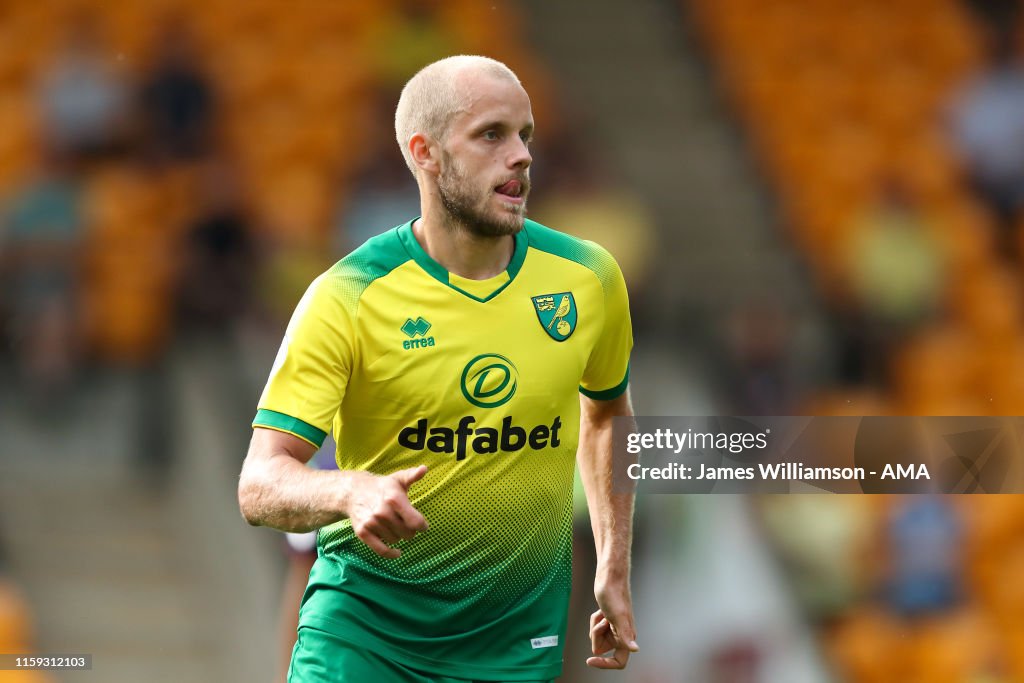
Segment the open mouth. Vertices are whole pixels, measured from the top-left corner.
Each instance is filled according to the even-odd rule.
[[[495,188],[496,192],[506,198],[519,201],[522,201],[523,196],[524,186],[521,181],[513,179],[508,181],[501,185]]]

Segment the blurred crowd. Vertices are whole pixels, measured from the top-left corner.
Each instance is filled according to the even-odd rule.
[[[48,0],[0,6],[0,124],[5,132],[0,144],[0,381],[22,418],[44,425],[65,423],[107,372],[127,373],[136,384],[134,414],[116,417],[138,432],[135,454],[141,483],[158,494],[168,481],[175,449],[167,359],[184,345],[203,341],[236,349],[240,413],[252,409],[291,310],[312,278],[370,237],[419,215],[418,190],[393,141],[393,112],[402,84],[425,63],[454,53],[484,53],[507,62],[525,82],[540,129],[531,217],[584,231],[616,252],[639,292],[653,229],[640,201],[612,180],[566,125],[548,75],[527,48],[518,14],[503,4],[406,0],[369,3],[319,3],[305,11],[282,11],[278,0],[111,4]],[[31,618],[15,587],[0,586],[0,651],[28,651]],[[293,617],[303,578],[286,594],[285,621]],[[623,220],[638,238],[623,239]]]
[[[1012,0],[872,1],[846,5],[784,0],[768,3],[694,1],[688,4],[723,92],[777,201],[781,228],[806,259],[832,323],[836,348],[836,389],[797,396],[795,402],[768,401],[805,415],[845,411],[851,414],[1020,414],[1022,407],[1021,265],[1024,242],[1024,75],[1020,5]]]
[[[617,178],[611,162],[579,132],[582,114],[560,99],[554,78],[528,46],[521,17],[509,3],[423,0],[318,3],[316,12],[280,11],[277,0],[190,0],[175,4],[46,2],[0,5],[0,231],[0,378],[35,419],[50,419],[88,394],[98,373],[125,369],[138,380],[139,467],[157,490],[169,464],[167,357],[184,343],[207,339],[239,349],[239,405],[252,407],[289,314],[310,279],[370,237],[418,214],[418,193],[392,139],[393,109],[401,86],[422,64],[452,53],[485,53],[510,63],[531,94],[538,129],[530,217],[597,241],[616,255],[630,287],[638,339],[651,339],[643,304],[652,283],[650,268],[659,226],[644,202]],[[796,326],[785,306],[769,294],[723,314],[713,358],[723,414],[1020,414],[1024,408],[1024,269],[1024,18],[1015,0],[867,0],[848,4],[793,0],[675,0],[694,19],[706,58],[777,203],[781,231],[809,265],[836,344],[832,377],[806,378],[794,362]],[[1015,578],[1024,559],[1024,509],[1010,497],[787,496],[750,501],[750,512],[838,679],[861,682],[904,680],[992,683],[1024,679],[1024,594]],[[712,654],[719,681],[763,680],[757,641],[738,639]],[[0,583],[0,651],[27,650],[28,608],[13,587]],[[588,548],[584,508],[579,509],[577,548]],[[585,577],[592,559],[583,551],[577,573]],[[586,673],[570,664],[568,680],[586,680]]]
[[[604,192],[598,163],[579,154],[580,145],[560,140],[563,130],[547,81],[513,31],[515,16],[495,6],[482,13],[477,4],[400,1],[369,8],[333,7],[326,12],[278,17],[271,2],[254,3],[236,12],[228,2],[216,2],[201,13],[184,6],[139,17],[137,7],[102,11],[54,2],[63,22],[34,9],[6,9],[5,27],[23,41],[36,40],[42,45],[0,59],[0,115],[11,134],[0,151],[0,272],[4,349],[23,387],[43,404],[67,393],[81,367],[97,361],[140,366],[156,363],[179,333],[199,330],[234,334],[241,324],[251,334],[266,326],[273,338],[311,277],[374,234],[418,214],[418,191],[396,151],[391,130],[394,103],[403,81],[421,65],[442,55],[486,49],[514,65],[533,95],[535,113],[542,127],[536,215],[572,225],[589,225],[616,248],[636,281],[650,240],[639,201],[621,192]],[[627,216],[647,242],[616,238],[615,226]],[[148,40],[138,38],[140,18],[150,27]],[[294,57],[282,61],[275,48]]]
[[[739,375],[736,410],[779,415],[779,405],[799,414],[894,415],[1020,415],[1024,404],[1024,338],[1021,318],[1024,289],[1024,20],[1017,0],[870,1],[847,4],[784,0],[766,3],[694,0],[688,4],[723,92],[778,202],[781,226],[809,263],[830,316],[837,352],[835,386],[808,396],[790,392],[792,375],[785,372],[787,329],[765,305],[737,317],[733,357],[756,369]],[[1016,496],[771,496],[754,502],[752,508],[837,679],[861,682],[904,681],[994,682],[1024,680],[1018,570],[1024,539]]]

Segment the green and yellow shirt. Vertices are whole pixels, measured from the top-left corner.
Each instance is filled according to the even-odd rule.
[[[429,530],[401,544],[401,558],[382,559],[356,538],[347,519],[319,530],[318,555],[300,611],[300,625],[313,626],[412,667],[441,675],[512,680],[548,679],[559,675],[570,587],[573,471],[579,431],[579,392],[596,399],[613,399],[626,391],[632,336],[625,283],[614,259],[602,248],[526,220],[506,272],[480,282],[450,274],[428,256],[413,236],[411,221],[370,240],[313,281],[293,315],[260,402],[253,425],[288,432],[319,446],[331,429],[338,444],[338,467],[384,474],[425,463],[427,475],[409,489],[410,501],[429,520]]]

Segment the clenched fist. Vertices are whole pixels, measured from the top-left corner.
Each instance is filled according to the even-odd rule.
[[[348,498],[347,515],[351,521],[354,534],[379,556],[391,559],[401,556],[401,550],[390,546],[403,539],[411,539],[419,532],[424,531],[429,527],[425,517],[411,505],[408,495],[409,488],[426,474],[428,467],[422,465],[383,476],[364,472],[352,473],[351,487]]]

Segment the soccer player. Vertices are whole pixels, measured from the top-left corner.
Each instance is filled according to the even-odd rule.
[[[408,82],[399,99],[395,118],[397,142],[420,188],[422,216],[373,238],[314,280],[293,315],[261,399],[239,485],[240,509],[248,522],[290,531],[318,530],[318,555],[302,602],[289,682],[548,681],[560,675],[571,574],[572,482],[577,457],[590,508],[597,550],[591,667],[620,670],[637,649],[629,584],[633,495],[612,488],[612,417],[632,414],[626,385],[632,338],[625,284],[616,262],[602,247],[557,232],[525,218],[534,123],[529,98],[510,68],[486,57],[457,56],[428,65]],[[315,471],[303,466],[332,429],[337,442],[338,472]]]

